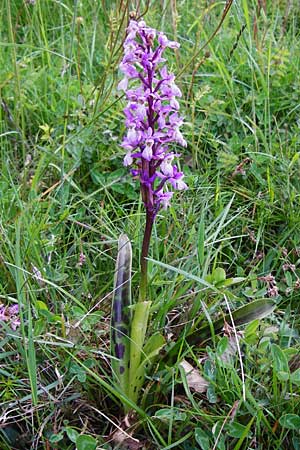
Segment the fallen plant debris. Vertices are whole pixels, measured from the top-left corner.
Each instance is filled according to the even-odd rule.
[[[195,368],[189,363],[185,360],[184,360],[179,363],[179,367],[182,367],[186,375],[187,385],[188,383],[189,388],[193,390],[198,393],[205,393],[209,384],[209,382],[200,374],[199,370]]]

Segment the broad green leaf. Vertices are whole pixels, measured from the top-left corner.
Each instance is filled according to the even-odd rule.
[[[158,355],[159,352],[165,344],[165,339],[163,335],[159,333],[154,333],[156,334],[151,335],[147,342],[146,343],[143,349],[143,352],[146,357],[150,358],[154,356]]]
[[[97,446],[97,442],[92,436],[86,435],[79,435],[76,440],[76,450],[95,450]]]
[[[300,368],[297,369],[297,370],[292,373],[291,372],[290,378],[291,382],[299,386],[300,386]]]
[[[171,421],[169,420],[176,421],[185,421],[187,417],[187,414],[182,412],[175,409],[168,408],[164,408],[157,411],[156,410],[155,417],[158,418],[163,421]]]
[[[292,439],[293,446],[293,450],[300,450],[300,437],[294,436]]]
[[[205,431],[198,427],[196,428],[195,429],[195,439],[198,445],[200,446],[201,450],[211,450],[210,439],[208,435]]]
[[[228,435],[235,438],[241,438],[245,432],[246,426],[239,423],[239,422],[233,421],[235,422],[230,423],[228,427]]]
[[[245,279],[245,277],[235,277],[231,278],[228,278],[222,282],[222,286],[225,287],[231,286],[231,285],[243,282]]]
[[[300,416],[295,414],[285,414],[280,417],[279,422],[282,427],[287,428],[293,430],[299,430],[300,428]]]
[[[278,380],[283,381],[287,381],[289,380],[289,376],[290,376],[288,372],[282,371],[278,371],[280,372],[276,372],[276,373]]]
[[[216,378],[216,370],[214,365],[210,359],[207,359],[204,364],[204,373],[207,379],[214,381]]]
[[[207,398],[209,402],[213,404],[217,402],[217,395],[215,391],[215,386],[211,383],[210,383],[207,389]]]
[[[212,275],[213,277],[213,281],[217,284],[219,284],[225,281],[226,279],[226,273],[224,269],[222,268],[217,268],[213,271]]]
[[[244,334],[246,340],[249,336],[250,336],[254,334],[256,335],[257,334],[257,330],[259,326],[260,323],[258,319],[255,320],[251,322],[246,326]]]
[[[218,343],[217,348],[217,354],[220,356],[224,353],[228,346],[228,338],[227,336],[223,336]]]
[[[267,298],[261,299],[253,301],[243,306],[232,312],[233,320],[234,318],[235,325],[241,325],[257,319],[261,319],[267,316],[273,312],[276,306],[276,305],[272,299]],[[226,321],[229,321],[229,315],[226,316]]]
[[[285,272],[285,277],[286,283],[288,287],[292,287],[293,285],[293,278],[290,272],[288,271]]]
[[[64,433],[62,432],[61,432],[57,434],[52,434],[49,440],[51,444],[52,443],[56,443],[60,442],[63,438]]]
[[[48,308],[45,302],[41,301],[36,301],[36,305],[37,309],[41,310],[45,310],[48,311]]]
[[[85,382],[86,380],[86,373],[85,368],[79,365],[74,362],[72,362],[70,368],[70,373],[76,375],[77,379],[81,382]]]
[[[273,369],[278,373],[276,374],[283,373],[289,373],[289,369],[287,357],[286,356],[282,349],[276,344],[272,344],[271,347],[271,351],[273,363]]]
[[[74,429],[70,427],[66,427],[65,430],[67,435],[71,442],[76,443],[76,441],[79,435],[78,431],[77,431]]]
[[[139,392],[143,385],[146,373],[152,365],[153,361],[165,344],[165,339],[160,333],[156,333],[150,337],[143,349],[142,356],[142,360],[139,366],[135,371],[133,380],[131,384],[131,388],[137,393],[134,395],[136,400]]]
[[[261,319],[272,313],[275,309],[276,305],[272,299],[267,298],[263,299],[255,300],[243,306],[232,312],[232,316],[236,326],[244,324],[252,321],[257,319]],[[203,340],[208,339],[211,335],[210,328],[209,324],[202,327],[193,331],[191,335],[187,336],[187,340],[190,345],[194,345],[203,342]],[[223,328],[224,324],[224,320],[229,323],[232,321],[228,313],[223,319],[223,317],[213,322],[213,326],[215,333],[219,333]]]
[[[41,334],[42,334],[45,329],[46,322],[44,318],[40,318],[40,319],[35,320],[34,325],[34,335],[37,336]]]

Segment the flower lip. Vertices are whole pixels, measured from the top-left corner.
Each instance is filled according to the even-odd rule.
[[[132,164],[133,163],[133,159],[131,153],[132,152],[129,152],[125,155],[124,160],[124,166],[128,166]]]
[[[154,140],[152,139],[148,139],[145,144],[145,147],[142,153],[142,157],[148,161],[151,161],[153,154],[153,148]]]

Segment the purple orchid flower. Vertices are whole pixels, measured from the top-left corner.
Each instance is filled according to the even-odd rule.
[[[19,311],[18,305],[13,305],[8,307],[1,304],[0,305],[0,322],[8,322],[14,331],[20,326],[20,322]],[[1,330],[1,326],[0,324],[0,328]]]
[[[123,140],[121,145],[127,152],[123,162],[125,166],[135,166],[132,170],[132,174],[140,178],[142,198],[148,215],[153,222],[157,213],[162,208],[168,208],[173,194],[172,190],[183,190],[188,187],[183,180],[184,176],[174,163],[174,159],[179,156],[170,149],[170,145],[175,143],[185,147],[187,144],[179,129],[184,120],[178,115],[179,105],[177,98],[182,96],[180,89],[175,83],[175,75],[169,72],[162,56],[166,48],[176,49],[180,46],[177,42],[171,41],[162,33],[146,26],[144,21],[131,20],[127,29],[127,34],[124,44],[124,55],[119,68],[124,75],[118,86],[118,90],[124,90],[128,103],[124,110],[127,133]]]

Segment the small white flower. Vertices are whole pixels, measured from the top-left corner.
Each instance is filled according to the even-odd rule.
[[[174,158],[174,155],[170,155],[162,161],[161,165],[161,169],[164,175],[168,176],[172,176],[173,174],[173,169],[172,162]]]
[[[183,179],[180,179],[176,180],[176,186],[178,190],[183,190],[187,189],[187,187],[186,183],[181,180]]]
[[[172,97],[170,100],[170,105],[173,109],[178,110],[179,110],[179,104],[175,97]]]
[[[187,143],[185,139],[184,139],[182,134],[180,130],[178,129],[180,128],[175,128],[174,131],[174,140],[180,144],[184,147],[188,146],[187,145]]]
[[[181,91],[178,86],[177,86],[173,80],[171,81],[169,86],[171,90],[173,95],[179,97],[183,96],[182,95]]]
[[[124,165],[124,166],[128,166],[132,164],[133,163],[133,159],[131,155],[131,152],[128,152],[125,156],[123,161]]]
[[[152,159],[153,153],[152,148],[153,144],[153,140],[147,140],[146,143],[145,147],[142,153],[142,157],[148,161],[150,161]]]
[[[134,126],[129,128],[127,134],[127,138],[129,142],[132,142],[136,140],[138,136],[138,134],[135,127]]]
[[[165,210],[170,206],[170,202],[171,198],[162,197],[161,200],[161,204],[163,209]]]
[[[117,90],[121,90],[126,91],[128,86],[128,79],[129,78],[125,77],[119,82],[117,89]]]

